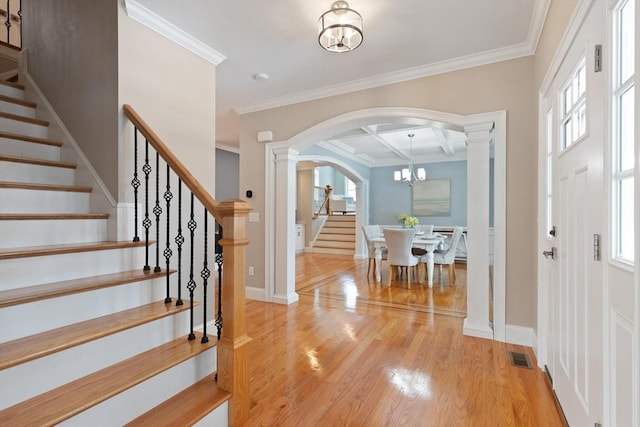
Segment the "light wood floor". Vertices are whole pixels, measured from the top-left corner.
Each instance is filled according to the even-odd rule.
[[[410,291],[396,282],[388,289],[384,267],[382,286],[366,278],[367,263],[348,256],[303,254],[296,257],[296,280],[300,301],[289,306],[251,301],[247,303],[248,334],[253,340],[250,345],[251,405],[250,420],[246,425],[257,426],[563,426],[561,418],[542,372],[538,369],[517,368],[510,365],[507,351],[527,352],[535,365],[534,355],[529,348],[462,336],[464,302],[460,300],[466,281],[465,269],[459,265],[457,289],[447,288],[448,279],[443,270],[442,287],[437,281],[432,290],[413,283]]]

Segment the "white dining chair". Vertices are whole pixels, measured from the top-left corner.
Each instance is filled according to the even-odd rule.
[[[367,276],[369,276],[371,269],[372,264],[374,277],[376,274],[375,250],[375,246],[371,239],[381,236],[380,226],[376,225],[367,225],[362,227],[363,232],[367,246],[368,256],[368,261]],[[382,247],[381,252],[381,259],[386,261],[387,257],[387,249]]]
[[[434,264],[440,266],[439,273],[441,276],[443,264],[448,266],[449,286],[453,286],[456,280],[455,265],[455,258],[457,247],[463,232],[463,228],[457,225],[453,230],[452,236],[449,243],[449,247],[445,250],[438,250],[434,251]],[[426,263],[426,257],[421,257],[421,262]]]
[[[416,226],[416,231],[422,233],[427,236],[431,235],[433,234],[434,226],[433,224],[430,224],[426,225],[420,225]],[[426,250],[421,248],[416,247],[412,247],[412,254],[415,256],[422,256],[426,254]]]
[[[412,243],[415,234],[415,230],[410,228],[406,229],[400,229],[384,228],[383,234],[388,251],[387,255],[387,259],[389,266],[389,277],[388,284],[390,287],[394,269],[398,272],[398,267],[406,267],[413,270],[414,275],[417,279],[416,270],[416,266],[419,262],[420,258],[413,255],[411,251]],[[410,271],[407,271],[407,287],[410,289],[411,276]]]

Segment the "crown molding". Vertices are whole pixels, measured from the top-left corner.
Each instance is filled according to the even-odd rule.
[[[373,77],[355,80],[312,90],[299,92],[265,102],[234,108],[238,114],[246,114],[284,106],[343,94],[426,77],[518,58],[535,54],[551,0],[540,0],[535,2],[534,11],[526,42],[498,49],[491,50],[467,56],[378,75]]]
[[[218,149],[238,154],[240,154],[240,148],[238,147],[225,144],[219,143],[216,142],[215,148]]]
[[[127,15],[160,34],[216,66],[223,62],[226,58],[224,55],[213,49],[177,27],[166,20],[140,4],[135,0],[125,0],[125,7]]]

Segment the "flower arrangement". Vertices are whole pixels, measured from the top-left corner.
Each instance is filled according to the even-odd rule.
[[[403,226],[408,228],[412,228],[416,227],[419,223],[417,217],[410,216],[406,213],[402,213],[398,215],[398,220],[403,222]]]

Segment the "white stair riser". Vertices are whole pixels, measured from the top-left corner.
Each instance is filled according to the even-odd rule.
[[[47,184],[62,185],[74,185],[74,169],[59,167],[38,165],[34,164],[4,161],[0,161],[0,181]]]
[[[51,213],[90,213],[90,193],[79,192],[59,191],[38,190],[26,189],[0,188],[0,213],[40,213],[44,212]]]
[[[0,94],[14,98],[24,100],[24,90],[16,88],[2,84],[0,84]]]
[[[193,427],[226,427],[229,425],[228,418],[228,402],[225,402],[209,414],[194,424]]]
[[[2,100],[0,100],[0,112],[8,113],[25,117],[32,118],[36,118],[36,113],[35,108],[30,107],[15,103]]]
[[[0,127],[3,131],[12,133],[34,137],[43,138],[47,138],[48,134],[48,127],[42,125],[24,122],[16,120],[0,117]]]
[[[164,299],[165,295],[164,279],[153,280],[136,282],[80,293],[1,308],[0,313],[3,320],[0,325],[0,342],[7,342],[33,334],[106,315],[116,311],[121,311]]]
[[[0,248],[14,248],[34,246],[48,245],[54,242],[58,244],[87,243],[104,241],[106,237],[107,221],[103,219],[53,220],[0,220],[0,233],[3,237],[0,243]],[[100,262],[96,259],[95,264]]]
[[[322,233],[333,234],[355,235],[355,232],[353,228],[340,228],[326,227],[326,226],[322,229]]]
[[[313,253],[337,254],[340,255],[349,255],[353,256],[354,254],[354,249],[347,249],[331,248],[327,248],[313,247],[312,250]]]
[[[8,138],[0,138],[0,153],[10,156],[56,161],[60,161],[60,147],[30,142]]]
[[[144,265],[144,247],[107,250],[92,252],[83,252],[0,260],[0,290],[4,290],[55,282],[111,273],[121,271],[128,271],[142,269]]]
[[[0,409],[4,409],[22,401],[122,361],[179,337],[183,335],[186,342],[189,325],[188,312],[183,312],[176,315],[167,317],[129,329],[77,346],[0,371],[0,384],[12,384],[11,393],[5,393],[0,400]],[[55,375],[50,374],[55,371]]]
[[[216,368],[216,348],[212,347],[196,356],[139,384],[132,388],[125,391],[98,405],[88,409],[67,421],[60,423],[59,426],[98,427],[111,427],[117,425],[122,425],[134,419],[196,382],[215,372]]]

